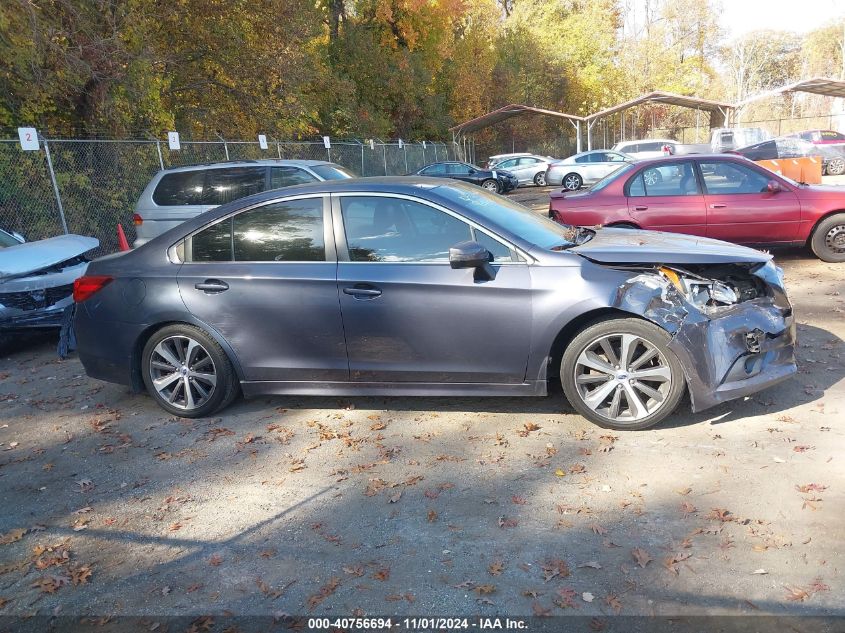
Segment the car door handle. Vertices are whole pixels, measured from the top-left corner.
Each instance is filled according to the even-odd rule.
[[[344,294],[350,295],[357,299],[374,298],[380,296],[382,293],[381,289],[375,287],[368,284],[356,284],[354,287],[348,287],[343,289]]]
[[[207,293],[219,293],[228,289],[229,285],[225,282],[215,279],[208,279],[203,282],[195,284],[195,289],[201,290]]]
[[[719,204],[715,203],[709,205],[711,209],[720,209],[725,208],[728,206],[725,204]]]
[[[635,209],[637,211],[644,211],[648,209],[648,206],[636,206]]]

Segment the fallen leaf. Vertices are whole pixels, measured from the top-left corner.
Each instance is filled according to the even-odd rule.
[[[397,503],[400,499],[402,495],[402,491],[398,491],[397,493],[389,497],[388,502],[391,503]]]
[[[563,470],[559,468],[555,470],[554,474],[558,477],[564,477],[566,476],[566,472]]]
[[[640,548],[636,548],[631,551],[632,556],[637,563],[641,568],[645,568],[648,563],[653,560],[648,553],[648,552]]]
[[[488,573],[493,576],[498,576],[503,572],[504,568],[504,563],[498,560],[491,563],[488,567]]]
[[[809,592],[799,587],[791,587],[785,586],[787,593],[786,599],[790,601],[797,602],[802,602],[811,596],[810,595]]]
[[[495,585],[489,584],[485,584],[483,585],[477,585],[474,589],[479,595],[490,594],[495,593],[496,589]]]
[[[385,581],[389,579],[390,573],[390,569],[386,567],[379,570],[372,575],[371,578],[381,581]]]
[[[503,515],[498,518],[498,526],[501,528],[512,528],[518,526],[518,521],[514,519],[507,518],[507,517]]]
[[[433,510],[429,510],[427,514],[427,520],[429,523],[433,523],[437,521],[438,516],[437,512]]]
[[[605,604],[612,608],[617,615],[620,613],[623,607],[617,596],[612,594],[610,594],[604,598]]]
[[[583,592],[581,597],[583,601],[590,603],[594,600],[594,597],[592,593],[588,592]]]
[[[511,498],[512,503],[519,505],[524,505],[528,502],[527,501],[526,499],[522,497],[517,495],[513,495]]]
[[[26,533],[27,535],[28,529],[22,528],[16,528],[18,529],[13,529],[6,533],[0,536],[0,545],[4,545],[12,543],[21,540]]]
[[[219,555],[215,554],[210,557],[208,562],[210,566],[215,566],[213,567],[219,566],[223,562],[223,558]]]
[[[578,568],[585,568],[602,569],[602,566],[596,561],[589,561],[584,563],[577,565]]]
[[[336,577],[332,577],[326,584],[321,587],[317,594],[310,595],[306,602],[309,610],[312,610],[321,604],[324,600],[335,592],[340,583],[340,579]]]

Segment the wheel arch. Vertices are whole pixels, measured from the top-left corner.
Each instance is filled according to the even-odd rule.
[[[808,234],[805,243],[805,247],[810,247],[816,231],[821,223],[833,216],[839,214],[845,214],[845,209],[835,209],[827,212],[816,220]]]
[[[613,307],[603,307],[590,310],[575,317],[562,326],[553,341],[548,355],[549,363],[547,370],[547,379],[558,375],[561,361],[564,353],[572,339],[582,330],[595,323],[616,317],[621,318],[636,318],[648,322],[652,322],[640,315]]]
[[[163,318],[148,326],[138,335],[132,348],[130,362],[131,372],[130,377],[132,391],[139,392],[144,391],[144,386],[141,369],[141,356],[145,345],[155,333],[165,327],[173,325],[188,325],[200,328],[210,336],[222,347],[233,367],[239,383],[245,379],[242,368],[236,354],[228,342],[217,330],[205,323],[191,316],[181,315],[179,317]]]

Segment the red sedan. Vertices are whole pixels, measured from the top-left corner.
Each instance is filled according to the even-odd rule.
[[[559,222],[579,226],[605,225],[693,234],[737,243],[761,246],[808,246],[820,259],[830,262],[845,262],[845,187],[800,184],[776,174],[740,156],[716,155],[695,155],[656,158],[625,165],[601,180],[588,190],[576,192],[552,192],[548,216]]]

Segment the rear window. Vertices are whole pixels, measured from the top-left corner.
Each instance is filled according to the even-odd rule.
[[[234,167],[230,168],[202,169],[164,174],[153,194],[153,201],[160,206],[210,205],[217,206],[265,190],[265,177],[266,169],[262,167]]]
[[[357,176],[352,171],[342,166],[335,164],[323,164],[321,165],[311,166],[310,169],[319,176],[325,180],[335,180],[353,178]]]
[[[206,169],[164,174],[152,195],[154,203],[161,206],[200,205],[202,201]]]
[[[822,131],[821,134],[822,139],[826,140],[830,140],[845,141],[845,135],[834,131]]]

